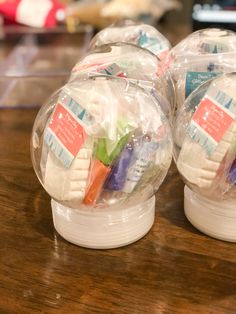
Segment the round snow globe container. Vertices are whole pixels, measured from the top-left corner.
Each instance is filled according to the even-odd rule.
[[[32,161],[36,173],[41,183],[52,199],[51,203],[54,225],[59,234],[69,241],[81,246],[100,249],[114,248],[127,245],[143,237],[153,225],[155,212],[155,194],[165,177],[171,162],[172,152],[172,138],[168,121],[159,104],[151,95],[142,88],[124,79],[106,76],[97,76],[84,79],[73,80],[52,96],[50,100],[42,107],[37,116],[33,128],[31,144]]]
[[[171,45],[167,38],[163,35],[154,27],[150,25],[142,23],[136,23],[129,20],[118,22],[102,30],[95,35],[90,44],[90,49],[92,50],[105,44],[109,44],[117,42],[131,43],[146,49],[154,54],[161,60],[163,60],[170,49]]]
[[[190,222],[197,228],[203,232],[213,237],[224,240],[236,242],[236,133],[236,73],[229,73],[213,79],[203,84],[190,94],[182,107],[178,110],[174,130],[174,155],[177,167],[185,182],[185,213]]]

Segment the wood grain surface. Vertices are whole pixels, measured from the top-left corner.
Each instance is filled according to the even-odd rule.
[[[0,110],[0,288],[0,313],[12,314],[17,313],[121,313],[125,314],[162,313],[236,313],[236,245],[212,239],[200,233],[189,224],[183,213],[183,185],[175,167],[171,169],[165,182],[157,195],[156,216],[155,224],[149,234],[134,244],[120,249],[100,251],[81,248],[66,242],[54,230],[51,216],[49,196],[44,192],[37,179],[32,168],[29,151],[29,143],[32,125],[37,112],[33,110]]]

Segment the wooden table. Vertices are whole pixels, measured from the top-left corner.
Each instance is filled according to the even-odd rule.
[[[175,169],[172,169],[157,196],[156,219],[155,224],[150,233],[141,240],[125,248],[103,251],[84,249],[71,244],[62,239],[54,230],[51,216],[49,196],[44,192],[35,175],[30,161],[29,144],[31,129],[36,113],[36,109],[28,110],[0,110],[0,207],[1,211],[0,222],[0,313],[14,314],[31,313],[128,313],[159,313],[236,313],[236,245],[215,240],[208,237],[195,230],[186,219],[183,212],[183,185]]]

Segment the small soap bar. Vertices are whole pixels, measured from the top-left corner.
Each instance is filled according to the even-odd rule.
[[[200,188],[209,188],[212,186],[213,182],[217,175],[218,171],[225,156],[227,152],[230,148],[235,138],[236,134],[236,123],[232,123],[231,127],[228,130],[212,155],[208,156],[207,152],[197,143],[193,142],[190,138],[186,138],[184,142],[177,162],[177,166],[179,170],[190,183],[195,184]]]
[[[93,149],[93,144],[91,141],[87,141],[84,146],[79,152],[69,168],[65,168],[61,162],[49,149],[46,164],[44,180],[44,186],[47,191],[56,199],[60,201],[78,200],[82,201],[85,195],[85,192],[88,179]]]

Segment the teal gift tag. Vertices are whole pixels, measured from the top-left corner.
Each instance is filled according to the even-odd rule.
[[[219,75],[221,73],[213,72],[194,72],[188,71],[186,77],[185,92],[185,96],[186,98],[198,87],[205,82]]]
[[[137,45],[150,51],[155,54],[160,54],[160,53],[168,50],[169,48],[167,42],[166,42],[163,40],[153,37],[148,36],[145,32],[141,31],[139,35],[139,37],[137,41]]]

